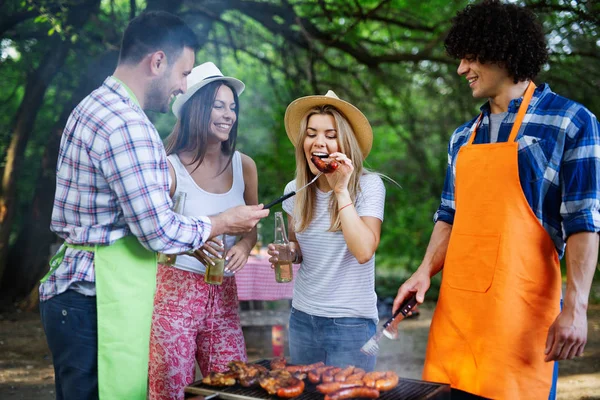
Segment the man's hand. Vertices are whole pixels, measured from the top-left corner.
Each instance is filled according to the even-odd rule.
[[[563,309],[549,329],[546,343],[545,354],[545,362],[571,359],[581,356],[583,353],[585,345],[587,341],[587,316],[585,311],[574,312]]]
[[[417,270],[405,283],[400,286],[398,293],[393,303],[392,313],[395,313],[398,308],[409,298],[412,293],[416,292],[417,294],[416,298],[418,303],[423,303],[425,294],[429,288],[431,279],[428,273]]]
[[[212,225],[211,236],[216,236],[223,233],[234,234],[240,234],[248,232],[253,229],[259,221],[269,215],[269,209],[263,209],[263,204],[258,205],[246,206],[239,206],[231,208],[215,216],[210,217]]]

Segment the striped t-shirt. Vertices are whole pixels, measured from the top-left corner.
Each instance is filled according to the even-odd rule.
[[[334,318],[349,317],[368,318],[378,322],[377,301],[375,290],[375,255],[366,263],[361,265],[348,249],[342,231],[329,232],[330,223],[329,202],[333,192],[324,192],[316,189],[316,208],[312,222],[305,231],[295,233],[302,252],[303,260],[295,281],[292,306],[300,311],[316,316]],[[359,216],[375,217],[383,221],[385,193],[385,188],[381,179],[377,174],[364,174],[360,180],[360,191],[355,202],[355,206]],[[294,217],[294,197],[283,202],[283,210]],[[296,182],[292,181],[285,187],[285,194],[296,189]]]

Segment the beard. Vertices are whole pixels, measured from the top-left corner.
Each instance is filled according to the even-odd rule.
[[[166,74],[162,77],[151,82],[151,83],[146,95],[144,104],[146,110],[155,111],[163,113],[167,113],[169,110],[169,100],[171,96],[168,89],[168,78],[170,74]]]

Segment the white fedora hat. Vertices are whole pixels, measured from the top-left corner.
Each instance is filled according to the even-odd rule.
[[[302,97],[293,101],[287,108],[284,119],[285,127],[288,136],[294,146],[296,146],[302,119],[310,109],[323,105],[331,105],[344,115],[352,127],[356,138],[365,159],[371,150],[373,139],[373,134],[371,126],[368,120],[362,112],[356,107],[348,102],[340,99],[333,91],[329,90],[325,95],[318,95]]]
[[[172,108],[174,114],[178,119],[180,116],[181,108],[200,88],[212,82],[221,80],[226,82],[233,87],[238,96],[245,90],[245,84],[236,78],[224,76],[214,63],[210,62],[206,62],[195,67],[187,77],[187,89],[185,93],[178,95],[173,103]]]

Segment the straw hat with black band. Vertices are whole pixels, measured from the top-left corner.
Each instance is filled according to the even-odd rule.
[[[353,105],[339,98],[333,91],[329,90],[325,95],[306,96],[295,100],[287,107],[284,120],[287,134],[292,143],[296,146],[300,129],[302,119],[310,109],[319,106],[326,105],[330,105],[336,108],[347,120],[351,125],[360,148],[363,155],[364,160],[371,150],[373,138],[373,133],[370,123],[361,111]]]
[[[186,102],[200,89],[210,83],[216,81],[224,81],[234,88],[238,96],[245,90],[245,84],[236,78],[224,76],[214,63],[210,62],[206,62],[194,68],[187,77],[187,88],[186,92],[177,96],[172,106],[172,110],[176,117],[180,118],[181,109]]]

